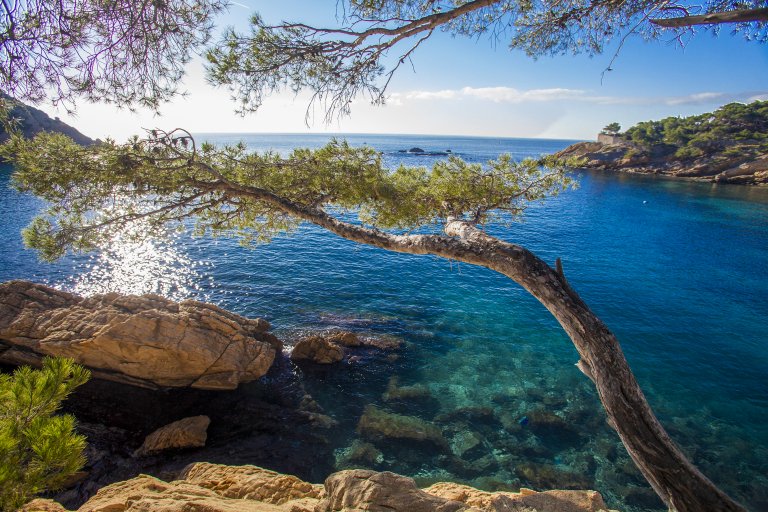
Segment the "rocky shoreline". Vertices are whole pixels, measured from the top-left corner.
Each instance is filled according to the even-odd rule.
[[[768,155],[748,150],[721,151],[696,158],[680,158],[675,155],[677,147],[669,145],[659,145],[648,148],[626,141],[617,139],[611,142],[582,142],[572,145],[554,155],[559,158],[569,159],[573,158],[582,160],[578,168],[590,170],[652,175],[714,183],[768,186]]]
[[[459,484],[440,482],[420,490],[413,480],[393,473],[364,470],[347,470],[331,474],[322,485],[307,483],[293,476],[281,474],[254,466],[229,466],[204,463],[195,463],[185,467],[175,478],[165,481],[145,474],[105,487],[79,508],[77,512],[131,512],[148,511],[183,512],[192,510],[210,512],[330,512],[334,511],[409,512],[498,512],[515,511],[538,512],[606,512],[607,508],[600,494],[594,491],[552,491],[538,492],[524,488],[517,492],[485,492]],[[66,508],[51,500],[37,499],[23,507],[20,512],[67,512]]]
[[[244,318],[208,304],[191,301],[176,303],[155,295],[133,296],[106,294],[85,298],[26,281],[13,281],[0,285],[0,362],[5,372],[19,364],[37,364],[44,355],[67,355],[92,369],[94,377],[65,402],[63,409],[78,418],[78,430],[88,438],[87,465],[68,488],[52,497],[70,509],[103,510],[83,504],[106,486],[129,486],[144,472],[171,482],[189,464],[201,461],[224,464],[255,464],[317,483],[340,469],[386,468],[392,456],[401,457],[408,467],[431,452],[469,478],[489,476],[496,459],[482,456],[481,444],[503,426],[492,412],[481,409],[456,411],[427,420],[437,413],[432,395],[424,385],[402,385],[392,373],[406,349],[401,339],[347,331],[321,331],[286,339],[286,344],[270,333],[267,320]],[[348,386],[362,378],[373,396],[381,396],[384,404],[376,406],[364,400],[344,405],[357,425],[342,426],[324,410],[313,395],[321,382],[325,389]],[[515,469],[521,478],[543,488],[589,489],[590,479],[531,462]],[[528,416],[530,435],[546,437],[553,428],[559,434],[572,431],[559,417],[534,412]],[[369,473],[410,481],[409,493],[417,492],[413,482],[393,473]],[[505,491],[519,488],[497,482],[488,488]],[[167,486],[172,496],[178,494],[174,484],[156,483],[149,487]],[[590,508],[531,508],[535,510],[594,510]],[[508,510],[501,508],[450,508],[444,510]],[[248,510],[304,510],[287,508],[244,508]],[[342,510],[313,504],[313,510]],[[226,504],[204,510],[231,510]],[[124,510],[156,510],[153,505]],[[344,510],[380,510],[363,506]],[[515,419],[509,428],[521,430]]]

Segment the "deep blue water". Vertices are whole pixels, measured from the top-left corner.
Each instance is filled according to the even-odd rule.
[[[196,238],[174,233],[164,240],[133,244],[117,241],[99,254],[70,256],[54,264],[41,263],[22,247],[19,231],[41,207],[39,200],[8,189],[10,169],[0,171],[0,235],[0,280],[25,278],[88,294],[111,290],[127,293],[159,292],[175,299],[195,297],[245,315],[266,317],[289,343],[298,331],[335,326],[402,337],[408,344],[403,359],[388,366],[366,369],[345,385],[316,378],[311,392],[326,411],[341,422],[334,438],[340,467],[344,466],[344,449],[356,437],[355,426],[365,403],[431,420],[437,417],[451,443],[470,430],[480,442],[456,460],[433,452],[411,454],[414,447],[380,444],[384,459],[374,467],[411,475],[423,482],[458,479],[487,489],[590,485],[603,493],[611,506],[625,510],[655,510],[655,501],[611,430],[606,425],[592,384],[575,369],[576,350],[547,311],[513,282],[490,271],[435,258],[395,254],[345,241],[311,226],[250,251],[229,238]],[[616,334],[647,397],[672,436],[707,475],[754,511],[768,509],[768,189],[694,183],[642,177],[579,173],[580,188],[531,207],[522,222],[489,229],[504,239],[524,245],[551,263],[560,256],[570,283]],[[356,135],[347,137],[353,144],[368,144],[383,152],[388,164],[428,165],[438,158],[403,155],[397,151],[417,146],[429,151],[450,150],[467,160],[483,162],[507,151],[518,158],[556,151],[570,141],[442,137]],[[204,136],[217,143],[244,140],[252,149],[286,151],[297,146],[320,146],[328,136],[272,135]],[[395,374],[400,385],[424,384],[432,394],[429,404],[386,403],[373,385]],[[562,419],[549,430],[532,430],[523,419],[547,413]]]

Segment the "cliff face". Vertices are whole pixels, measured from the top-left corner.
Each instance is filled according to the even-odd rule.
[[[756,150],[748,144],[731,145],[719,150],[694,158],[679,156],[676,146],[662,144],[646,147],[629,142],[618,140],[612,143],[594,142],[583,142],[575,144],[556,154],[560,158],[581,158],[583,162],[580,167],[586,169],[613,172],[622,172],[642,174],[653,174],[708,182],[750,185],[768,185],[768,155]]]
[[[68,136],[77,143],[83,145],[92,145],[95,141],[84,135],[74,128],[59,120],[58,118],[54,119],[47,115],[45,112],[12,99],[6,95],[0,92],[0,98],[14,106],[11,109],[10,116],[20,121],[19,127],[22,133],[26,138],[30,138],[42,131],[54,132],[61,133]],[[2,126],[0,126],[0,143],[4,142],[8,139],[8,135]]]

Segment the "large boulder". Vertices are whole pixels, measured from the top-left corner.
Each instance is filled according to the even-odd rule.
[[[325,480],[326,498],[317,506],[316,511],[350,512],[355,511],[384,512],[400,511],[417,512],[452,512],[474,510],[462,503],[431,495],[418,488],[413,479],[388,472],[380,473],[368,470],[348,470],[335,473]]]
[[[147,387],[188,387],[219,390],[236,388],[239,384],[260,378],[267,372],[281,346],[281,342],[268,331],[270,325],[266,320],[245,318],[210,304],[189,300],[177,303],[157,295],[134,296],[111,293],[85,298],[28,281],[10,281],[0,285],[0,361],[15,364],[35,364],[45,355],[70,357],[91,369],[96,377]]]
[[[204,447],[207,439],[207,429],[210,423],[210,419],[208,416],[200,415],[179,420],[164,426],[156,430],[147,436],[141,447],[135,452],[134,456],[140,456],[149,455],[172,449],[200,447]]]

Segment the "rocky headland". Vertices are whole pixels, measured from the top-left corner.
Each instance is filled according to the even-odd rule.
[[[80,145],[86,145],[95,144],[94,140],[84,135],[73,127],[56,118],[52,118],[42,111],[13,99],[0,91],[0,101],[6,102],[10,107],[10,118],[18,121],[17,127],[25,138],[32,138],[38,133],[45,131],[50,132],[61,133],[67,136]],[[3,127],[0,125],[0,143],[4,142],[8,139],[8,135]]]
[[[751,185],[768,185],[768,101],[756,101],[749,104],[736,103],[726,104],[713,112],[686,117],[669,117],[662,120],[639,122],[621,134],[619,123],[610,123],[599,136],[596,142],[583,142],[575,144],[556,154],[557,157],[577,159],[579,168],[602,171],[657,175],[706,182]]]
[[[677,157],[677,147],[669,145],[659,145],[648,147],[616,138],[614,142],[582,142],[572,145],[556,154],[557,157],[568,159],[573,158],[581,160],[577,167],[591,170],[665,176],[706,182],[751,185],[768,185],[768,154],[749,150],[712,153],[694,158]]]

